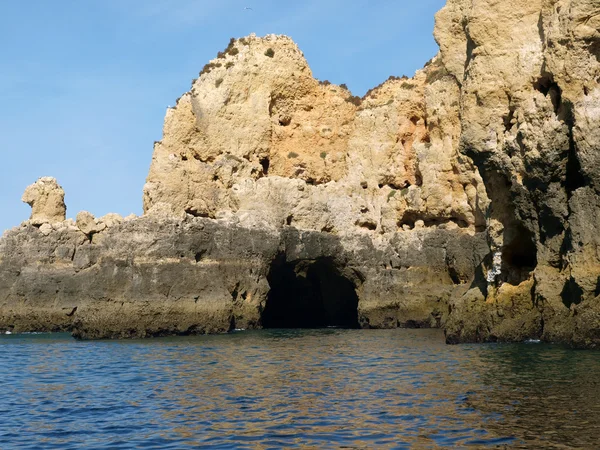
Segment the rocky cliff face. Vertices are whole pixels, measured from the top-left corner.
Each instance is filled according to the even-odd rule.
[[[213,218],[227,217],[243,225],[279,228],[288,224],[301,229],[347,234],[363,232],[373,236],[411,229],[420,221],[425,226],[445,225],[449,228],[480,229],[485,227],[484,211],[487,206],[487,196],[480,177],[471,162],[457,152],[460,135],[458,89],[453,77],[441,71],[437,59],[413,79],[391,79],[373,90],[362,100],[353,96],[347,89],[314,79],[302,53],[289,38],[282,36],[250,37],[231,41],[228,48],[206,66],[188,93],[184,94],[166,116],[163,141],[156,143],[150,171],[144,191],[145,212],[166,211]]]
[[[0,329],[14,331],[49,331],[70,330],[82,338],[138,337],[196,333],[224,332],[237,328],[338,325],[351,327],[384,328],[403,326],[438,326],[446,320],[448,300],[458,291],[465,292],[458,279],[472,279],[474,268],[487,252],[484,233],[472,238],[459,230],[416,230],[412,236],[398,234],[385,245],[376,245],[364,235],[343,239],[330,233],[303,231],[288,226],[279,230],[238,227],[229,222],[200,218],[161,218],[148,216],[123,221],[89,237],[72,222],[56,227],[46,236],[36,226],[26,225],[7,233],[0,242]]]
[[[359,99],[344,87],[316,80],[297,46],[286,36],[247,37],[234,41],[209,63],[166,116],[162,141],[156,143],[144,194],[144,217],[125,219],[112,215],[97,220],[87,212],[78,214],[76,222],[65,221],[60,188],[33,185],[24,198],[34,209],[31,221],[0,239],[0,329],[73,329],[81,337],[135,336],[220,331],[234,327],[339,325],[368,327],[445,326],[449,342],[537,338],[593,346],[600,343],[600,263],[595,229],[599,216],[597,144],[600,115],[600,14],[594,0],[513,2],[451,0],[437,16],[435,34],[441,53],[412,78],[391,78]]]
[[[598,225],[598,140],[600,96],[600,15],[597,1],[537,1],[528,2],[452,1],[437,15],[436,37],[441,47],[441,61],[460,87],[461,121],[460,152],[472,159],[482,175],[491,202],[487,218],[492,255],[486,261],[487,279],[479,279],[467,296],[456,301],[448,330],[450,340],[513,339],[534,335],[547,339],[583,343],[597,342],[600,334],[598,239],[594,230]]]

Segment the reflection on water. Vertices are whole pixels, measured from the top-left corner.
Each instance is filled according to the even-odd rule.
[[[600,440],[600,354],[537,344],[446,346],[439,330],[329,330],[240,332],[228,335],[136,341],[77,342],[64,335],[0,336],[0,448],[89,448],[179,448],[187,446],[219,448],[343,447],[362,448],[440,448],[472,446],[476,448],[593,448]]]

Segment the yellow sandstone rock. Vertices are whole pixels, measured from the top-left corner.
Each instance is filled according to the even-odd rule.
[[[30,205],[32,209],[31,216],[29,222],[33,225],[41,225],[47,223],[51,224],[64,221],[66,213],[66,206],[64,202],[65,193],[63,189],[57,182],[55,178],[49,177],[42,177],[33,184],[27,187],[22,197],[22,201]]]
[[[252,36],[232,41],[227,49],[207,65],[191,88],[166,115],[163,140],[155,145],[151,168],[144,190],[145,213],[186,212],[195,216],[226,217],[246,225],[277,228],[288,224],[301,229],[345,233],[368,232],[391,233],[413,228],[419,219],[427,226],[459,227],[472,232],[485,226],[484,211],[487,206],[487,197],[482,181],[473,165],[458,153],[460,126],[457,82],[441,67],[438,58],[413,78],[391,78],[359,100],[345,88],[314,79],[303,54],[289,37],[270,35],[263,38]]]

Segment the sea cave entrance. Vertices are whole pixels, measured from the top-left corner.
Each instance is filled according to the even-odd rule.
[[[268,279],[271,288],[262,316],[262,324],[264,328],[319,328],[328,327],[351,328],[359,328],[358,317],[358,299],[354,284],[340,273],[331,258],[321,258],[316,260],[287,262],[284,255],[279,255],[272,264]]]

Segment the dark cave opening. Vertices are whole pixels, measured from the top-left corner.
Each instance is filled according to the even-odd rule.
[[[505,240],[509,240],[502,249],[503,276],[505,282],[516,285],[529,278],[530,273],[537,265],[537,250],[534,238],[531,233],[525,227],[520,224],[515,224],[506,234]]]
[[[268,277],[268,281],[271,287],[262,316],[262,322],[263,328],[322,328],[326,327],[353,328],[359,328],[358,317],[358,298],[353,283],[341,275],[330,258],[321,258],[316,260],[287,262],[284,255],[279,255],[272,264]]]
[[[504,167],[497,165],[496,161],[487,159],[480,153],[472,151],[465,152],[480,170],[491,204],[487,215],[500,222],[503,227],[503,245],[500,251],[502,255],[500,281],[514,285],[518,285],[529,278],[531,273],[537,266],[537,252],[536,237],[520,217],[527,216],[527,211],[519,212],[515,205],[526,205],[531,203],[530,199],[524,195],[523,190],[515,189],[512,183],[504,173]]]
[[[577,305],[582,302],[583,298],[584,291],[572,277],[565,283],[565,284],[561,293],[561,298],[564,305],[568,308],[573,304]]]

